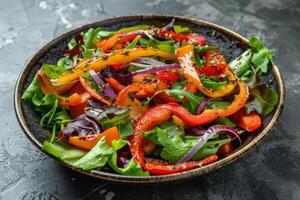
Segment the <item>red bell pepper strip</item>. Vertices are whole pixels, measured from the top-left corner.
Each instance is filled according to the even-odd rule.
[[[174,72],[165,72],[161,71],[163,72],[158,72],[157,75],[158,80],[163,81],[171,85],[177,81],[180,77],[180,75],[178,73]]]
[[[169,39],[173,39],[178,42],[185,42],[183,41],[190,43],[196,43],[196,44],[201,46],[205,45],[205,37],[197,34],[189,34],[191,33],[185,34],[179,34],[175,32],[171,31],[164,31],[164,30],[160,32],[160,33],[163,38]]]
[[[111,103],[98,94],[96,90],[90,87],[86,79],[82,78],[84,77],[79,77],[80,82],[85,90],[93,97],[104,103],[108,105],[112,104]]]
[[[122,43],[121,44],[130,42],[134,40],[138,35],[142,35],[141,34],[135,33],[131,33],[127,34],[121,34],[119,37],[118,43]]]
[[[130,146],[132,155],[134,159],[141,167],[145,166],[144,156],[144,152],[142,151],[142,147],[144,139],[142,132],[151,130],[152,128],[166,120],[170,119],[171,115],[173,114],[180,118],[186,125],[191,126],[205,125],[219,118],[226,117],[231,115],[236,112],[244,106],[249,96],[247,84],[241,81],[238,81],[239,89],[239,94],[235,98],[233,102],[227,108],[223,109],[215,109],[211,110],[207,109],[198,115],[194,115],[190,113],[183,107],[176,103],[161,104],[154,107],[148,110],[139,120],[135,125],[134,134],[130,136]]]
[[[183,74],[186,79],[189,80],[194,83],[199,90],[204,94],[207,96],[212,97],[222,97],[230,93],[234,88],[236,84],[236,78],[228,66],[226,66],[224,74],[227,75],[228,83],[226,86],[217,90],[213,90],[204,86],[198,74],[195,69],[193,60],[194,50],[194,46],[192,45],[187,45],[177,49],[177,56],[180,63],[183,69]]]
[[[166,162],[159,160],[147,158],[145,159],[146,161],[145,165],[144,170],[149,171],[151,174],[156,175],[163,175],[168,174],[177,173],[193,169],[199,167],[207,165],[217,161],[218,157],[218,156],[214,154],[202,160],[198,161],[194,161],[186,162],[178,164],[171,165]]]

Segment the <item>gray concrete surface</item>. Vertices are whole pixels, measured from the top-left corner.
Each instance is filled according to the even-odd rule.
[[[153,199],[157,200],[208,199],[218,200],[229,199],[243,200],[247,199],[268,200],[275,200],[279,199],[296,200],[300,199],[300,107],[299,103],[300,91],[300,59],[299,55],[300,43],[300,0],[241,0],[237,1],[233,0],[224,1],[210,0],[201,1],[191,0],[158,0],[154,1],[130,0],[90,0],[86,1],[78,0],[46,0],[42,1],[34,0],[0,0],[0,131],[0,200],[40,200],[101,199],[109,200],[122,199]],[[258,35],[274,52],[278,63],[285,79],[287,90],[287,96],[285,108],[278,123],[267,139],[260,144],[256,149],[231,165],[208,175],[183,183],[159,186],[132,186],[118,185],[77,174],[63,167],[38,151],[25,136],[17,123],[13,109],[13,91],[16,79],[25,62],[30,58],[33,53],[49,41],[66,31],[82,24],[110,17],[142,13],[149,13],[172,14],[204,19],[223,25],[242,34],[247,37]]]

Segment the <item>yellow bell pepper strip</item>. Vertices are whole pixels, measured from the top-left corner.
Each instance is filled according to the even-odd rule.
[[[224,87],[218,90],[213,90],[204,86],[198,74],[195,69],[193,60],[194,50],[194,46],[192,45],[187,45],[177,49],[177,56],[180,63],[183,69],[183,71],[184,77],[194,83],[194,84],[201,92],[207,96],[212,97],[222,97],[230,93],[234,88],[236,84],[236,78],[228,66],[225,69],[224,73],[227,77],[228,81],[228,84]]]
[[[139,119],[134,128],[134,133],[129,138],[131,143],[130,147],[132,155],[135,161],[141,166],[145,169],[144,153],[142,149],[143,144],[144,140],[143,132],[148,131],[152,129],[159,124],[170,119],[173,114],[180,118],[187,126],[193,126],[206,125],[219,118],[230,116],[242,108],[245,104],[249,96],[249,92],[248,87],[246,83],[238,80],[239,90],[239,94],[235,96],[234,101],[227,107],[223,109],[212,109],[214,110],[207,109],[198,115],[194,115],[190,113],[183,107],[176,103],[161,104],[151,108]]]
[[[55,85],[62,84],[68,82],[73,81],[79,78],[80,75],[89,71],[89,70],[93,70],[97,72],[101,71],[101,70],[110,65],[123,64],[128,63],[140,57],[151,56],[156,56],[161,57],[167,60],[171,60],[172,61],[177,62],[177,58],[174,54],[164,51],[156,49],[150,47],[148,48],[143,48],[125,49],[113,51],[113,52],[109,54],[105,54],[100,56],[96,59],[91,60],[89,63],[85,63],[84,65],[77,66],[75,67],[71,70],[66,72],[60,77],[51,81]]]
[[[96,90],[90,87],[87,81],[87,80],[82,77],[79,77],[80,82],[85,90],[93,97],[104,103],[108,105],[112,104],[111,103],[98,94]]]

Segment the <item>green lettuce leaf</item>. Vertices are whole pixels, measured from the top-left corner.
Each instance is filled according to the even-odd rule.
[[[72,163],[72,166],[83,169],[84,170],[89,170],[103,167],[107,162],[109,158],[113,153],[113,149],[107,145],[104,137],[98,141],[98,142],[88,153],[78,160],[76,162]]]
[[[136,47],[137,44],[141,38],[141,37],[139,34],[133,41],[126,46],[126,49],[131,49],[135,47]]]
[[[238,57],[229,63],[229,65],[235,74],[240,78],[241,78],[244,73],[249,70],[251,58],[252,56],[252,51],[253,50],[249,49],[243,53]]]
[[[84,47],[87,49],[92,49],[96,47],[95,45],[98,38],[97,37],[98,33],[103,29],[100,27],[99,27],[95,29],[94,28],[90,28],[88,31],[84,32],[81,33],[82,37],[83,35]]]
[[[150,28],[150,25],[136,25],[138,26],[125,27],[118,30],[117,32],[121,32],[125,33],[135,31],[142,30],[146,30]]]
[[[175,125],[174,123],[166,122],[148,132],[144,132],[144,136],[148,139],[157,144],[163,147],[159,155],[164,159],[172,163],[176,163],[178,161],[195,145],[199,138],[198,136],[184,136],[184,129]],[[192,158],[192,160],[198,160],[206,157],[216,153],[221,146],[226,143],[230,141],[231,138],[219,139],[219,135],[215,135],[213,138],[206,142],[203,146]]]
[[[173,28],[176,33],[185,33],[190,32],[190,31],[189,27],[186,27],[178,25],[174,25]]]
[[[120,174],[124,175],[137,176],[147,176],[151,175],[147,172],[143,171],[141,167],[132,159],[130,160],[128,165],[126,167],[122,168],[118,167],[117,162],[117,151],[122,148],[126,145],[129,145],[129,142],[121,139],[117,141],[116,140],[112,141],[112,147],[114,151],[114,152],[110,158],[109,157],[108,163],[112,169],[113,169]]]
[[[201,76],[201,79],[205,87],[215,90],[217,90],[221,88],[226,86],[227,84],[227,82],[225,81],[217,81],[212,79],[211,77]]]
[[[49,64],[45,64],[42,66],[42,70],[44,71],[48,78],[52,79],[56,79],[57,78],[62,74],[68,70],[68,68],[66,68],[63,66],[58,66]]]
[[[41,93],[40,85],[38,79],[36,75],[34,78],[23,94],[21,98],[24,100],[28,101],[32,99],[32,98],[37,92],[40,93]]]
[[[170,90],[163,90],[168,94],[172,94],[176,99],[180,101],[185,97],[188,99],[188,102],[184,102],[183,101],[182,106],[188,109],[191,113],[195,113],[196,110],[198,106],[202,101],[204,98],[203,96],[199,96],[191,93],[184,90],[177,89],[174,89]]]
[[[246,104],[246,109],[247,113],[249,113],[253,111],[255,111],[260,114],[265,116],[271,113],[274,109],[278,102],[278,97],[279,99],[277,92],[270,88],[269,89],[266,85],[262,85],[255,88],[251,91],[251,93],[253,96],[253,100],[252,100]]]
[[[73,147],[60,141],[56,141],[51,143],[47,141],[45,141],[43,145],[43,149],[50,154],[58,158],[64,162],[74,167],[79,168],[83,170],[89,170],[103,167],[107,162],[109,158],[113,153],[113,149],[106,144],[105,139],[103,136],[98,142],[88,153],[84,151]]]

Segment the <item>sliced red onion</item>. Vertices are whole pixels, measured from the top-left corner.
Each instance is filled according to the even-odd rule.
[[[196,113],[197,114],[201,114],[204,110],[206,105],[209,104],[212,100],[216,100],[221,98],[210,98],[208,97],[206,98],[201,102],[197,108]]]
[[[165,26],[160,29],[165,30],[170,30],[172,27],[173,29],[173,27],[175,23],[175,18],[173,18],[171,22]]]
[[[228,132],[233,134],[237,137],[241,144],[241,140],[239,136],[237,131],[229,126],[223,125],[214,125],[210,127],[206,130],[206,131],[199,139],[195,145],[176,163],[181,163],[185,162],[189,160],[193,157],[195,153],[197,153],[206,142],[215,134],[228,133]]]
[[[150,65],[164,65],[165,63],[152,58],[145,57],[141,57],[137,59],[134,61],[136,62]]]
[[[133,62],[128,63],[132,66],[143,68],[145,68],[146,69],[151,67],[151,65],[139,63]]]
[[[171,70],[180,68],[180,64],[175,63],[173,64],[165,65],[152,67],[147,69],[140,70],[132,72],[131,73],[132,76],[135,75],[145,74],[154,73],[158,72],[163,71]]]
[[[97,84],[103,86],[105,85],[104,81],[102,80],[94,70],[90,70],[89,73]]]
[[[116,94],[115,93],[110,87],[106,86],[103,87],[103,92],[105,95],[106,96],[110,99],[113,100],[116,98]]]
[[[105,82],[101,79],[99,75],[93,70],[90,70],[89,73],[94,80],[97,84],[101,85],[102,89],[103,87],[103,92],[105,96],[106,96],[110,99],[112,99],[112,100],[116,98],[116,94],[114,92],[110,87],[106,86]]]

